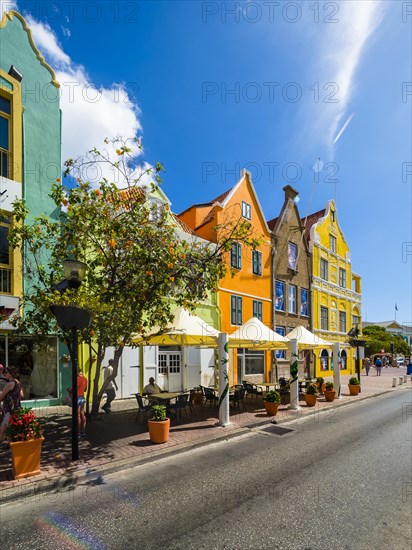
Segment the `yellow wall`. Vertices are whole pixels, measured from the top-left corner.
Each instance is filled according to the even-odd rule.
[[[326,210],[325,216],[318,221],[311,229],[310,244],[313,265],[312,306],[313,332],[325,340],[332,341],[339,341],[347,354],[347,368],[341,372],[346,374],[355,372],[354,349],[349,347],[347,334],[353,326],[353,316],[361,317],[361,281],[359,275],[353,275],[350,259],[350,250],[338,223],[336,206],[334,201],[329,201]],[[328,308],[328,330],[321,329],[321,307]],[[320,269],[321,259],[328,261],[328,281],[320,278]],[[332,370],[320,371],[319,350],[317,350],[316,375],[327,376],[332,375]],[[339,312],[346,312],[346,323],[345,330],[340,331]],[[339,272],[340,268],[346,270],[346,287],[340,286]],[[336,252],[331,251],[330,234],[336,238]],[[357,292],[352,291],[352,278],[356,281]]]
[[[9,83],[8,87],[0,82],[0,95],[11,101],[12,110],[11,111],[11,123],[10,127],[11,133],[11,146],[12,160],[11,179],[22,184],[22,119],[23,109],[22,104],[21,85],[13,78],[0,68],[0,77]],[[21,253],[18,249],[12,252],[12,264],[13,268],[12,281],[12,295],[22,297],[22,271],[21,266],[22,262]]]

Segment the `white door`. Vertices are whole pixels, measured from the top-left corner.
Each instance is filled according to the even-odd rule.
[[[179,391],[182,389],[181,356],[181,351],[159,351],[158,358],[158,380],[159,386],[166,390],[173,392],[174,391]]]
[[[125,347],[121,359],[121,371],[119,371],[121,387],[118,382],[119,390],[116,397],[126,398],[130,398],[132,394],[140,391],[140,377],[139,354],[139,349],[135,348]]]

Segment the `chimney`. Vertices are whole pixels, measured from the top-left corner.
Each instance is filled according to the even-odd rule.
[[[294,200],[297,195],[299,194],[292,186],[288,185],[286,185],[283,189],[285,193],[285,200],[289,199]]]

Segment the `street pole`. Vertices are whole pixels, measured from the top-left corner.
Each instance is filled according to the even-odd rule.
[[[359,350],[360,350],[358,343],[356,343],[356,367],[357,377],[359,381],[359,393],[361,393],[361,387],[360,368],[360,354]]]
[[[333,343],[333,359],[334,369],[333,373],[334,383],[336,394],[336,399],[341,399],[341,376],[339,358],[340,344],[338,341]]]
[[[298,410],[300,409],[299,402],[299,393],[298,370],[298,343],[297,339],[291,339],[289,344],[290,360],[290,376],[291,380],[290,385],[290,402],[289,409]]]
[[[230,425],[229,414],[229,380],[228,371],[229,355],[228,350],[229,342],[227,333],[221,333],[218,337],[219,365],[219,425],[223,427]]]
[[[72,328],[72,460],[78,460],[79,453],[78,444],[78,403],[77,382],[78,360],[78,337],[76,328]]]

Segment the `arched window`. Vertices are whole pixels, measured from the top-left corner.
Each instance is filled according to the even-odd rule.
[[[344,350],[342,350],[340,354],[340,370],[344,370],[348,367],[346,367],[347,361],[347,352]]]
[[[320,367],[322,371],[326,371],[329,370],[329,355],[327,350],[325,349],[324,348],[321,352],[320,357]]]

